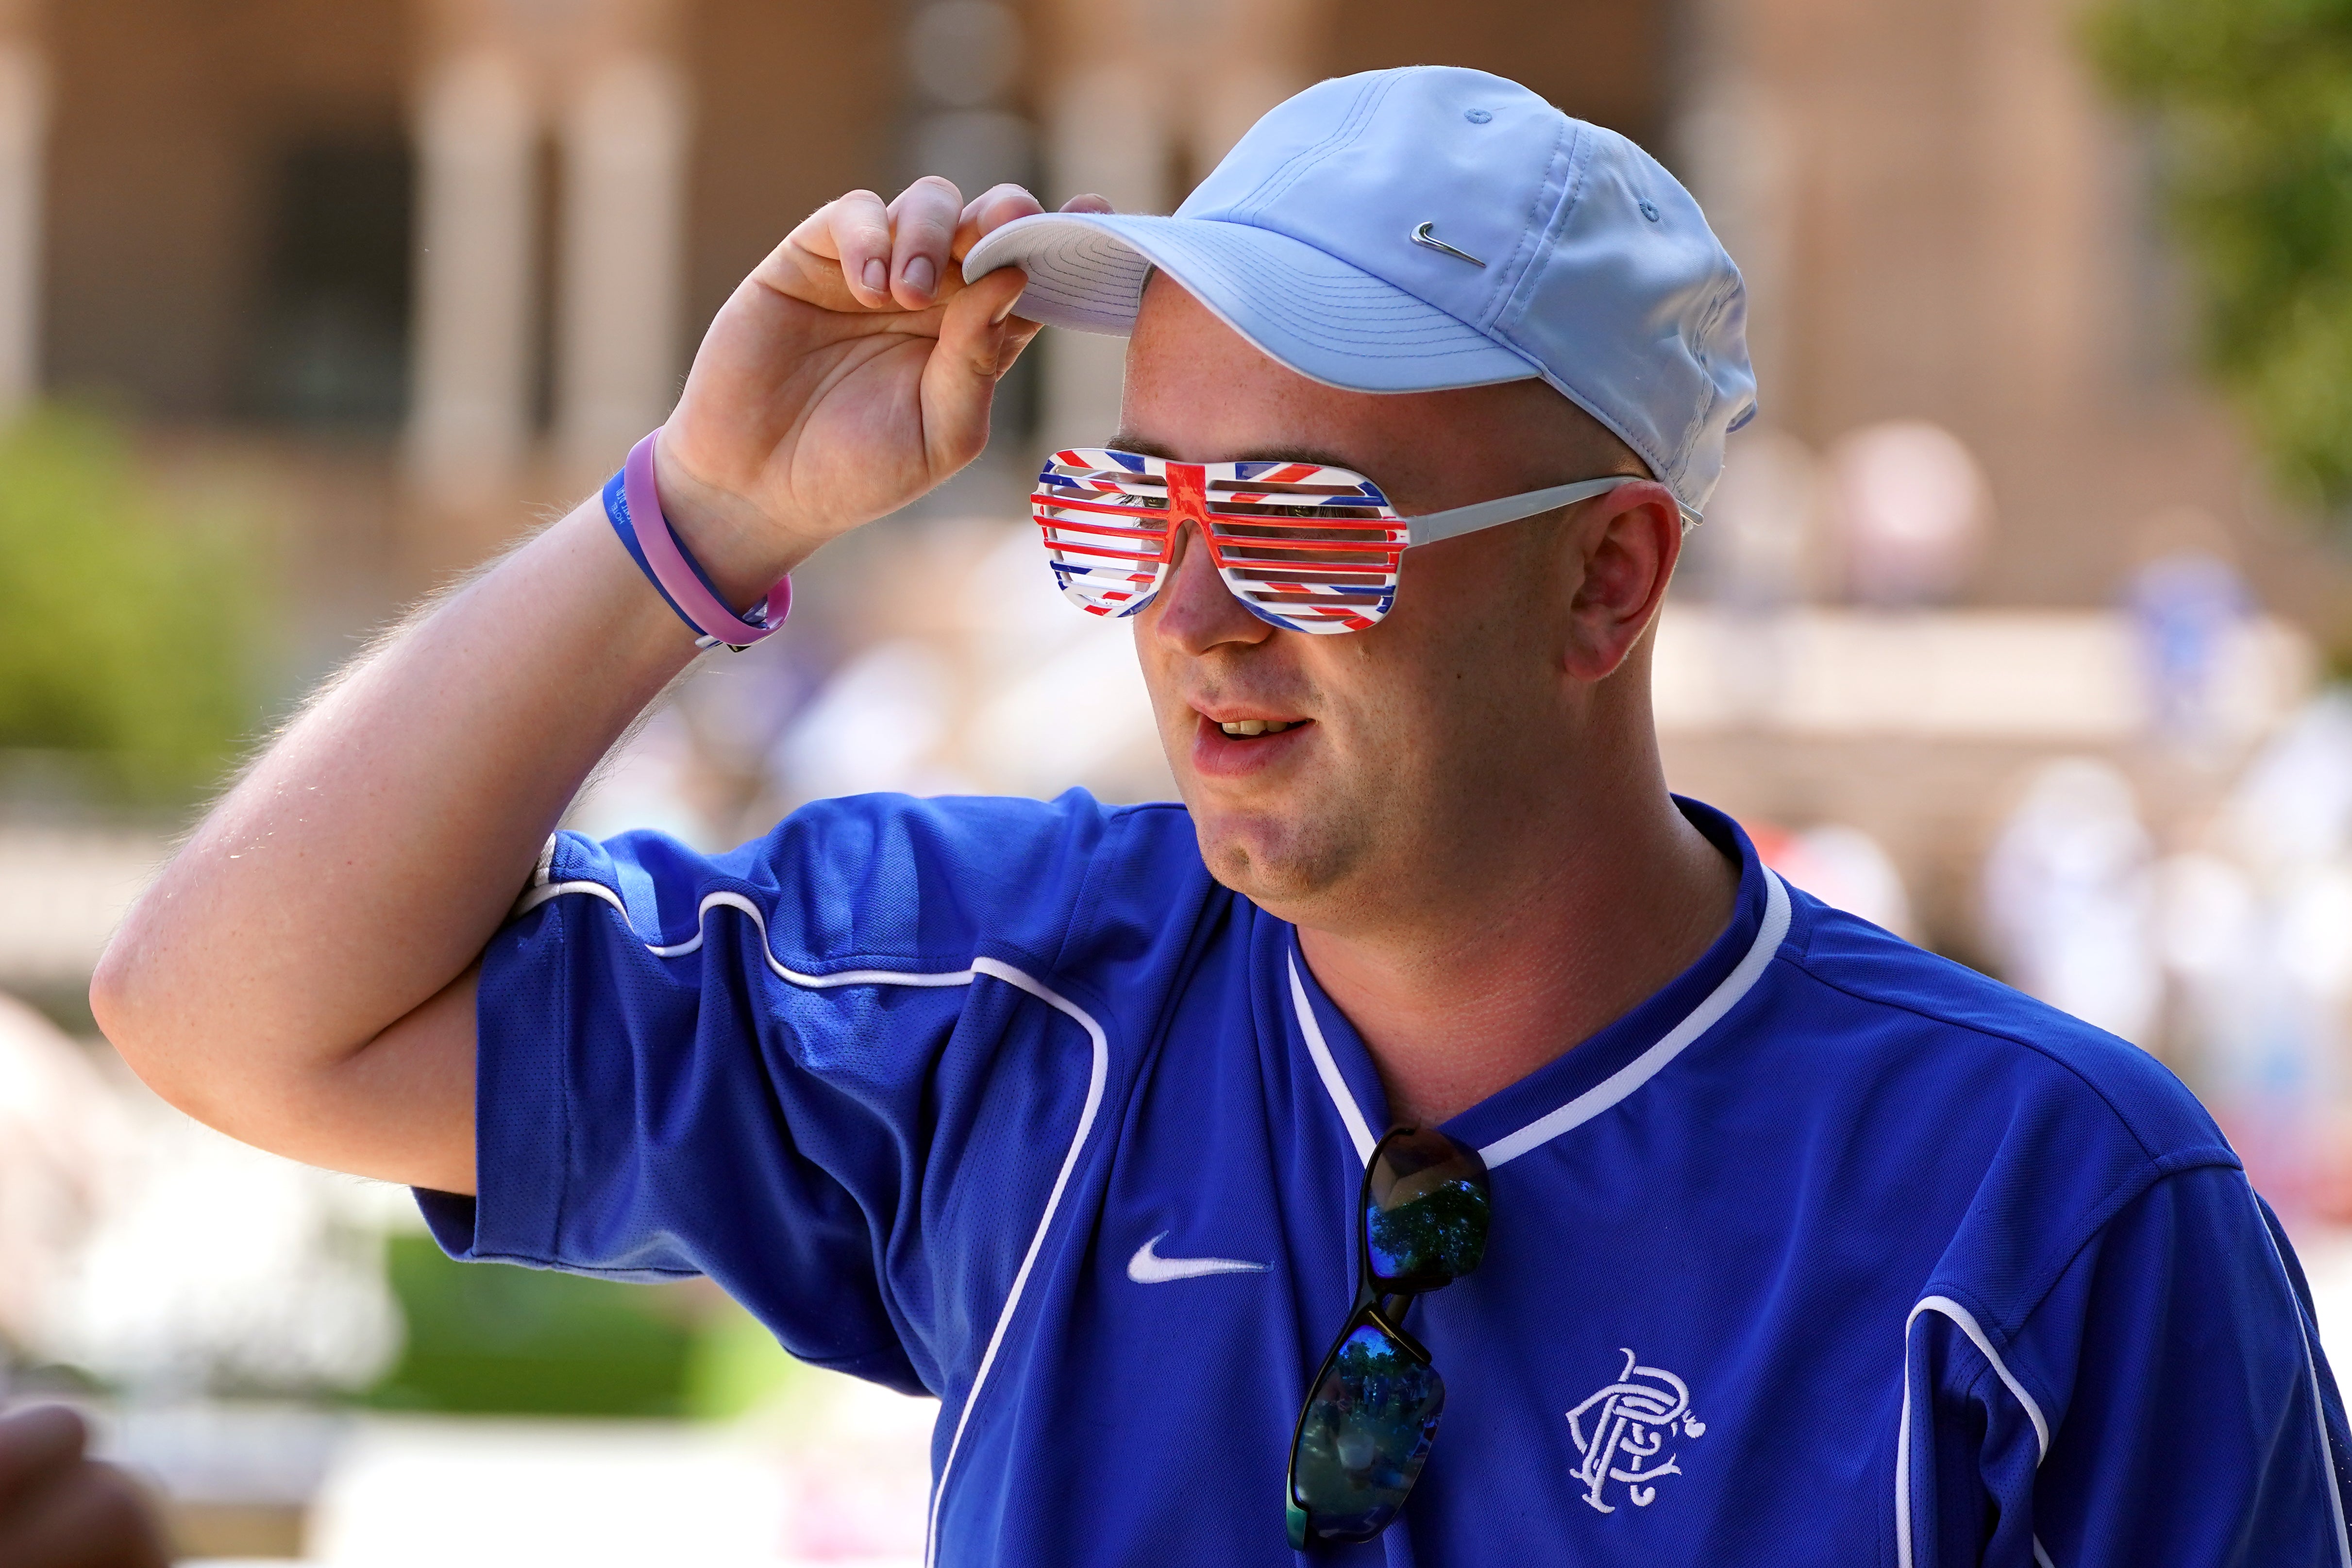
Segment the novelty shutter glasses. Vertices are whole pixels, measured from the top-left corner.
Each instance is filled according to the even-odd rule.
[[[1313,1381],[1297,1422],[1286,1488],[1286,1508],[1290,1545],[1303,1551],[1312,1539],[1371,1540],[1392,1521],[1417,1480],[1433,1443],[1444,1400],[1444,1387],[1426,1349],[1402,1326],[1415,1296],[1443,1288],[1476,1268],[1486,1248],[1491,1209],[1488,1172],[1479,1152],[1434,1130],[1398,1129],[1381,1139],[1368,1163],[1359,1200],[1359,1289],[1354,1307]]]
[[[1363,630],[1381,620],[1391,608],[1404,550],[1549,511],[1635,481],[1629,476],[1609,476],[1410,518],[1400,515],[1373,480],[1351,470],[1306,462],[1269,460],[1192,464],[1108,448],[1074,448],[1055,453],[1042,468],[1031,501],[1052,568],[1066,596],[1089,614],[1118,619],[1142,610],[1165,583],[1179,533],[1187,522],[1196,526],[1225,585],[1253,613],[1278,627],[1322,636]]]

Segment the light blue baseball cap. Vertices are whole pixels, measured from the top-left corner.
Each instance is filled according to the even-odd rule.
[[[1745,296],[1739,273],[1684,186],[1622,135],[1567,116],[1523,86],[1474,68],[1413,67],[1324,80],[1267,112],[1171,216],[1046,214],[1013,221],[984,237],[966,257],[967,280],[1010,265],[1027,273],[1017,313],[1051,325],[1123,336],[1131,328],[1150,268],[1162,269],[1262,352],[1303,375],[1340,388],[1374,393],[1441,390],[1539,377],[1622,437],[1692,514],[1702,512],[1721,471],[1726,436],[1754,414],[1756,388],[1745,345]]]

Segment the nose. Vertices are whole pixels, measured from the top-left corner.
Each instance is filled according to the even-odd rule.
[[[1251,645],[1265,641],[1276,628],[1251,612],[1230,592],[1216,569],[1205,540],[1200,537],[1198,525],[1188,521],[1181,526],[1173,546],[1176,557],[1148,615],[1151,635],[1176,650],[1196,657],[1224,645]]]

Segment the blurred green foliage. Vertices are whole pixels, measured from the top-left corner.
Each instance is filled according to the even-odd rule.
[[[2206,360],[2248,420],[2286,492],[2352,523],[2352,0],[2099,0],[2086,20],[2093,56],[2112,88],[2128,103],[2152,115],[2158,135],[2158,173],[2170,217],[2198,278]]]
[[[76,753],[129,796],[180,796],[216,778],[256,719],[259,597],[251,548],[225,526],[175,516],[142,478],[127,444],[110,424],[92,415],[48,408],[0,429],[0,750]]]
[[[772,1400],[799,1370],[769,1333],[740,1310],[680,1286],[628,1284],[501,1265],[453,1263],[425,1236],[395,1236],[389,1241],[389,1277],[407,1325],[403,1358],[368,1399],[378,1406],[458,1413],[586,1416],[729,1418]]]
[[[407,1325],[403,1358],[369,1401],[381,1405],[452,1412],[587,1415],[668,1416],[682,1415],[692,1331],[669,1290],[508,1266],[453,1263],[425,1236],[391,1237],[388,1260],[391,1282]]]

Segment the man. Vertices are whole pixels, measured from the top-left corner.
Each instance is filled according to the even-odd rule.
[[[940,1562],[1065,1563],[1332,1562],[2345,1563],[2341,1418],[2290,1254],[2212,1124],[2161,1067],[2133,1048],[1823,907],[1770,876],[1731,821],[1666,794],[1648,710],[1649,625],[1751,395],[1738,276],[1684,190],[1639,150],[1482,72],[1422,68],[1324,82],[1268,114],[1172,219],[1038,211],[1024,192],[850,194],[803,223],[719,312],[669,425],[607,490],[407,626],[328,690],[224,801],[123,926],[92,994],[107,1032],[160,1091],[217,1127],[299,1158],[413,1184],[455,1254],[634,1278],[710,1274],[806,1359],[941,1398],[929,1541]],[[787,602],[775,582],[827,541],[904,504],[980,450],[992,386],[1041,319],[1132,332],[1113,449],[1055,455],[1035,501],[1055,574],[1086,609],[1129,619],[1183,805],[874,797],[813,804],[755,845],[706,858],[655,836],[547,837],[590,767],[708,640],[746,641]]]

